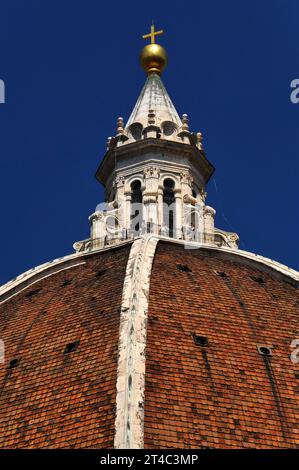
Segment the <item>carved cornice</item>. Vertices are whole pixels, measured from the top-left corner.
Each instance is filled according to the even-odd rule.
[[[104,157],[104,158],[96,173],[96,177],[101,183],[105,185],[109,179],[109,177],[115,169],[117,159],[121,159],[122,161],[147,154],[156,154],[173,156],[177,156],[188,159],[190,163],[202,177],[205,184],[209,180],[214,171],[214,167],[207,159],[203,150],[199,150],[197,146],[183,143],[160,139],[148,138],[148,139],[137,141],[124,146],[108,150]]]

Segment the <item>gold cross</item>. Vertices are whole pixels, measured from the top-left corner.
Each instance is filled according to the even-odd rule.
[[[151,33],[147,34],[142,36],[143,39],[151,38],[151,44],[154,44],[155,42],[155,36],[163,34],[163,30],[157,31],[155,31],[155,27],[153,23],[151,26]]]

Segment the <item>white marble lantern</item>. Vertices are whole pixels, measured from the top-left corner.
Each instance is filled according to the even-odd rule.
[[[77,251],[90,250],[137,237],[145,233],[152,233],[159,236],[197,242],[230,246],[236,248],[238,239],[238,235],[215,229],[214,224],[215,210],[205,204],[205,187],[215,169],[207,159],[202,144],[202,133],[190,131],[188,117],[185,113],[180,118],[166,90],[158,73],[149,73],[145,84],[126,125],[121,117],[117,120],[116,136],[108,138],[107,151],[96,173],[96,179],[105,186],[106,202],[98,205],[96,211],[89,217],[91,229],[90,238],[74,245]]]

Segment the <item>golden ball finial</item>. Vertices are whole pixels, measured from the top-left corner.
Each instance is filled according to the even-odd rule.
[[[140,60],[141,65],[144,70],[148,73],[156,73],[161,74],[163,70],[167,64],[167,53],[163,47],[155,43],[155,36],[163,34],[163,30],[156,31],[154,26],[152,23],[151,29],[151,33],[143,35],[143,39],[151,38],[151,44],[146,45],[141,51]]]
[[[161,46],[157,44],[148,44],[142,49],[140,57],[140,62],[142,67],[146,73],[156,73],[161,74],[163,70],[167,64],[167,54],[165,49]]]

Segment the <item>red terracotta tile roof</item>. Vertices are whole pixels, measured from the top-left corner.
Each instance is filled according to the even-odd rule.
[[[146,361],[145,416],[145,448],[205,448],[244,448],[299,447],[299,416],[298,383],[294,373],[299,367],[291,362],[290,357],[292,340],[299,337],[299,290],[275,275],[261,272],[257,268],[245,266],[242,262],[223,260],[220,254],[199,250],[187,250],[181,245],[159,242],[155,257],[151,279],[148,322]],[[273,357],[261,356],[256,349],[258,344],[273,346]],[[200,337],[199,343],[209,342],[205,347],[195,343],[194,334]],[[179,264],[188,268],[181,270]]]
[[[39,281],[0,305],[0,336],[5,342],[6,365],[0,367],[0,447],[13,448],[70,448],[94,448],[113,447],[115,411],[116,378],[119,326],[119,317],[123,283],[130,246],[120,248],[86,257],[86,264],[56,273]],[[79,341],[74,352],[65,352],[66,345]],[[19,365],[10,369],[8,362],[19,358]]]
[[[299,294],[296,283],[265,267],[248,263],[235,256],[230,260],[221,252],[205,250],[186,250],[183,245],[159,241],[151,277],[147,336],[144,439],[146,448],[249,448],[299,447],[298,374],[299,366],[290,362],[291,341],[299,336],[298,308]],[[0,337],[6,341],[6,364],[0,366],[0,448],[112,448],[114,437],[117,363],[121,298],[130,244],[81,258],[87,263],[52,274],[17,293],[0,306]],[[257,345],[272,347],[272,356],[260,356]],[[72,352],[65,351],[66,346],[77,341]],[[19,359],[15,367],[9,367],[9,361]]]

